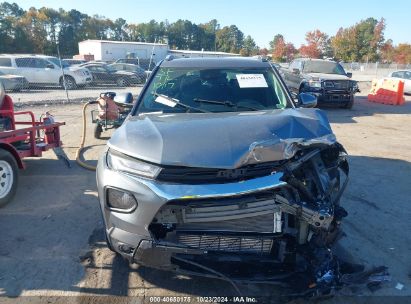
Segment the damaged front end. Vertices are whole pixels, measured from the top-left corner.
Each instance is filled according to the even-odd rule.
[[[340,204],[340,198],[347,184],[349,169],[344,148],[335,142],[331,144],[318,143],[305,146],[301,145],[286,160],[257,164],[249,164],[235,170],[221,170],[214,172],[186,168],[183,172],[164,169],[157,179],[165,181],[188,179],[195,185],[208,182],[207,176],[219,176],[222,186],[229,181],[240,185],[252,179],[269,174],[277,178],[277,182],[269,186],[228,194],[193,195],[172,198],[159,209],[148,228],[152,236],[152,240],[142,240],[134,253],[134,260],[139,263],[163,269],[241,281],[264,282],[270,281],[274,283],[287,285],[304,272],[304,286],[331,286],[338,279],[338,265],[330,249],[341,235],[340,226],[342,218],[348,214]]]

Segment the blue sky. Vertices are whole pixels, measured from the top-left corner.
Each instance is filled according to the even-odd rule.
[[[187,19],[195,23],[202,23],[216,18],[222,26],[235,24],[247,35],[251,35],[260,47],[266,47],[275,34],[282,33],[287,41],[292,42],[298,47],[304,42],[305,32],[318,28],[331,36],[335,34],[339,27],[347,27],[367,17],[373,17],[377,19],[384,17],[386,21],[385,37],[393,39],[394,44],[403,43],[411,43],[411,0],[386,1],[352,0],[334,1],[330,0],[300,1],[261,1],[239,0],[232,1],[226,0],[173,0],[125,0],[121,1],[111,0],[107,1],[87,0],[9,0],[9,2],[15,2],[25,9],[32,6],[39,8],[43,6],[68,10],[73,8],[90,15],[98,14],[113,19],[121,17],[131,23],[147,22],[152,19],[159,21],[167,19],[171,22],[181,19]]]

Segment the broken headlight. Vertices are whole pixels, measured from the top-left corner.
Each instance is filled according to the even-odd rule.
[[[116,151],[110,149],[107,153],[107,165],[109,169],[141,176],[154,179],[161,172],[161,168],[152,164],[141,161]]]

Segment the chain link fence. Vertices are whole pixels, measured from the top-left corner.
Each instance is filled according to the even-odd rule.
[[[353,62],[351,63],[341,63],[341,64],[347,72],[351,72],[353,75],[353,79],[359,81],[372,81],[373,79],[377,79],[389,76],[393,72],[400,70],[411,70],[411,64],[398,64],[394,63],[390,64],[386,64],[377,62],[373,63],[370,62],[366,63]]]
[[[91,61],[79,60],[66,57],[60,57],[56,54],[49,55],[7,54],[0,54],[0,79],[7,91],[12,96],[15,103],[61,103],[92,100],[97,98],[101,92],[112,91],[118,93],[130,92],[135,96],[139,93],[155,63],[148,59],[120,59],[115,62]]]

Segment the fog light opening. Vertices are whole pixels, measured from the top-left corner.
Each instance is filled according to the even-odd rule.
[[[130,212],[134,211],[137,207],[138,205],[137,201],[134,196],[130,193],[119,189],[109,188],[107,188],[106,197],[106,203],[108,207],[109,208],[114,211],[125,212]]]

